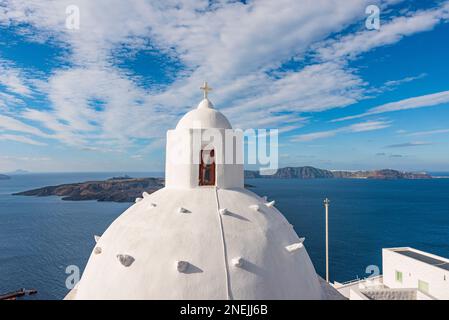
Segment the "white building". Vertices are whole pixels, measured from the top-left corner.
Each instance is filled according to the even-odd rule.
[[[98,240],[79,283],[65,299],[326,299],[342,297],[318,276],[301,239],[295,232],[292,226],[272,203],[245,189],[243,165],[238,163],[224,164],[214,159],[223,159],[230,150],[236,151],[237,147],[227,148],[222,138],[209,143],[202,141],[198,151],[194,145],[195,135],[212,128],[224,136],[226,130],[232,130],[231,125],[224,115],[215,109],[207,97],[207,84],[205,97],[196,108],[185,115],[174,129],[167,132],[166,187],[152,194],[146,194],[114,221]]]
[[[382,250],[383,275],[367,279],[354,281],[342,284],[335,282],[334,287],[342,294],[352,300],[422,300],[449,299],[449,259],[444,258],[408,247],[400,248],[387,248]]]

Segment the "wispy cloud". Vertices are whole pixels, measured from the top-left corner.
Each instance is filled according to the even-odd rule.
[[[33,104],[0,118],[0,126],[11,132],[19,132],[40,139],[52,138],[71,146],[93,150],[123,150],[146,138],[152,147],[164,145],[150,143],[161,139],[166,129],[173,127],[182,114],[196,105],[200,96],[198,85],[207,78],[216,88],[213,98],[216,105],[229,117],[236,127],[271,127],[286,131],[300,128],[308,121],[303,114],[345,107],[366,98],[368,83],[353,69],[348,67],[349,60],[374,48],[400,41],[403,37],[428,30],[447,19],[448,1],[435,9],[410,12],[404,17],[394,17],[388,22],[383,23],[380,32],[362,31],[325,40],[364,19],[366,5],[375,3],[384,7],[399,1],[346,0],[344,5],[336,1],[320,0],[310,1],[267,1],[241,2],[177,1],[159,2],[135,0],[124,1],[114,0],[61,0],[55,1],[26,0],[4,1],[0,9],[0,26],[21,26],[28,41],[56,43],[67,49],[63,57],[71,66],[54,70],[42,79],[23,78],[26,71],[4,62],[5,75],[0,81],[11,96],[5,96],[3,103],[14,107],[11,97],[33,95],[34,89],[28,81],[38,80],[40,93],[49,100],[45,109],[37,109]],[[131,57],[135,53],[150,48],[180,63],[180,67],[173,76],[173,82],[144,88],[139,84],[140,76],[131,70],[123,70],[120,62]],[[375,130],[387,127],[387,123],[374,121],[331,131],[319,132],[299,139],[316,139],[333,136],[341,132],[358,132]],[[74,4],[81,8],[81,30],[73,32],[65,28],[65,7]],[[311,48],[316,59],[310,64],[297,70],[282,71],[280,67],[291,59],[301,59]],[[390,81],[389,86],[395,86],[413,79]]]
[[[416,76],[411,76],[407,77],[397,80],[390,80],[384,83],[384,87],[385,86],[389,88],[396,87],[402,84],[411,82],[417,80],[421,79],[427,76],[427,74],[425,73],[423,73]]]
[[[49,161],[52,159],[48,157],[36,157],[18,156],[0,156],[0,159],[4,160],[19,161],[29,162],[30,161],[36,162],[45,161]]]
[[[384,148],[404,148],[420,146],[425,146],[430,145],[433,143],[418,141],[414,141],[416,142],[411,142],[396,144],[389,145]]]
[[[0,140],[5,140],[23,143],[38,146],[45,146],[46,144],[32,139],[24,136],[9,134],[1,134],[0,132]]]
[[[437,93],[415,97],[402,100],[395,102],[389,103],[369,109],[367,112],[360,114],[352,116],[344,117],[332,120],[332,122],[336,122],[350,120],[368,116],[397,111],[436,106],[444,104],[449,102],[449,91],[445,91]]]
[[[4,86],[8,92],[21,95],[28,96],[32,93],[30,86],[26,84],[25,76],[24,76],[22,71],[18,68],[14,66],[12,62],[0,58],[0,86]]]
[[[53,133],[53,137],[66,144],[95,147],[112,140],[117,148],[129,147],[136,139],[160,137],[166,129],[174,125],[181,114],[196,105],[199,99],[198,85],[206,78],[218,88],[213,100],[238,127],[264,126],[269,127],[300,127],[303,123],[299,112],[324,110],[356,103],[361,96],[362,80],[337,63],[322,63],[298,71],[280,72],[274,75],[268,75],[285,61],[306,51],[311,44],[349,25],[364,15],[364,9],[368,1],[350,0],[343,7],[331,1],[319,0],[312,3],[292,1],[223,2],[211,3],[204,1],[160,2],[126,1],[90,1],[84,0],[43,2],[30,0],[7,1],[0,9],[0,25],[30,25],[27,40],[42,42],[47,38],[69,48],[66,57],[73,66],[53,72],[41,87],[50,102],[50,110],[25,110],[21,116],[41,125]],[[182,67],[174,82],[163,90],[143,89],[138,85],[138,76],[117,68],[116,61],[130,56],[117,54],[124,46],[130,53],[148,48],[149,38],[153,49],[180,62]],[[65,29],[65,7],[71,3],[81,8],[81,29],[75,32]],[[94,100],[101,100],[104,108],[100,111],[94,110],[90,103]],[[293,122],[292,116],[280,115],[284,111],[295,112]],[[19,86],[15,85],[15,91],[19,92]],[[11,80],[9,88],[14,87]]]
[[[50,137],[50,136],[39,129],[35,127],[25,123],[22,121],[9,116],[1,115],[0,113],[0,130],[25,133],[37,136],[46,138]]]
[[[416,12],[410,12],[403,16],[397,17],[388,22],[382,24],[381,28],[376,32],[371,32],[368,30],[361,31],[353,34],[337,37],[336,39],[328,40],[318,46],[317,50],[317,57],[322,60],[338,59],[340,58],[351,59],[355,58],[362,53],[367,52],[378,47],[398,42],[403,38],[419,32],[427,31],[433,29],[436,25],[449,19],[449,2],[445,1],[436,9],[421,10]]]
[[[447,129],[443,129],[433,130],[425,131],[415,132],[407,134],[409,136],[425,136],[438,134],[449,133],[449,128]]]
[[[297,142],[304,142],[311,141],[324,138],[332,137],[340,133],[354,133],[370,131],[378,130],[386,128],[390,126],[390,122],[386,121],[368,121],[366,122],[358,123],[348,126],[340,128],[333,130],[317,132],[306,134],[299,135],[292,138],[291,140]]]

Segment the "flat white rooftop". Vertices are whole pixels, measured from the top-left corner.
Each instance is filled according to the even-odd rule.
[[[411,258],[430,265],[449,271],[449,259],[425,252],[413,248],[407,247],[401,248],[387,248],[383,250],[392,251]]]
[[[334,287],[342,294],[351,300],[428,300],[449,299],[449,259],[432,254],[409,247],[398,247],[394,248],[386,248],[382,249],[382,263],[383,275],[378,276],[346,283],[334,283]]]

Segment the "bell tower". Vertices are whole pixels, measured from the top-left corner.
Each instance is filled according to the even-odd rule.
[[[166,186],[174,188],[218,187],[227,189],[244,187],[243,150],[243,135],[240,130],[234,130],[226,117],[220,112],[215,109],[212,103],[208,98],[208,93],[212,90],[206,82],[201,88],[204,92],[204,98],[199,104],[197,108],[187,113],[179,122],[175,129],[167,131],[166,162]]]

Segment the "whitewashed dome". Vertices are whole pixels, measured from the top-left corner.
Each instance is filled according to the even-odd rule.
[[[198,164],[167,164],[166,171],[167,178],[166,187],[151,194],[146,194],[114,221],[97,241],[80,281],[65,299],[271,299],[324,299],[326,295],[303,243],[304,239],[297,236],[292,226],[273,204],[243,187],[243,165],[225,165],[218,168],[216,184],[212,186],[198,185]],[[212,109],[208,106],[202,106],[192,115],[187,115],[174,130],[168,131],[167,150],[187,134],[183,128],[191,126],[193,119],[201,119],[203,125],[211,125],[231,128],[224,116],[207,117],[201,112]],[[187,148],[182,152],[192,152]]]
[[[208,128],[227,129],[232,129],[231,125],[227,118],[220,112],[214,109],[213,104],[206,98],[201,101],[196,109],[192,110],[183,116],[177,125],[176,129]]]

